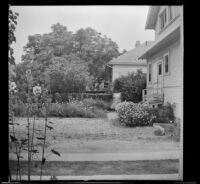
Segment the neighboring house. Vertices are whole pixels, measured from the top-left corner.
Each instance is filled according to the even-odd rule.
[[[145,29],[151,29],[155,30],[155,41],[138,59],[146,59],[148,67],[147,74],[147,90],[143,91],[144,99],[150,104],[154,106],[168,102],[175,104],[175,113],[176,117],[182,118],[183,112],[183,6],[151,6],[149,10],[147,19]]]
[[[136,41],[135,48],[127,52],[112,60],[107,64],[112,65],[112,82],[117,78],[118,78],[123,75],[127,75],[128,73],[135,72],[139,69],[143,71],[142,72],[146,73],[147,69],[147,65],[146,60],[140,59],[139,61],[138,57],[154,42],[148,41],[147,41],[142,44],[141,45],[139,41]]]

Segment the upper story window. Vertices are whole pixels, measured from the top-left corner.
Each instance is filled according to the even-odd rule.
[[[160,14],[159,16],[160,26],[160,30],[161,30],[167,26],[171,21],[177,17],[179,13],[179,9],[178,6],[169,6],[163,10]]]
[[[179,13],[179,11],[178,6],[168,6],[168,22],[169,22],[175,18],[175,16],[176,18]]]
[[[169,74],[169,53],[166,53],[164,56],[164,72],[165,74]]]
[[[172,16],[172,6],[169,6],[168,9],[168,15],[169,21],[171,21],[173,17]]]
[[[160,15],[160,27],[161,31],[166,25],[167,23],[167,13],[166,8]]]

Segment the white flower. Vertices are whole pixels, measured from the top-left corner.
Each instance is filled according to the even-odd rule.
[[[31,70],[29,69],[27,70],[26,71],[26,75],[30,75],[31,74]]]
[[[40,86],[34,86],[33,89],[33,94],[37,96],[41,94],[42,91]]]
[[[16,86],[15,82],[10,82],[9,85],[9,91],[15,92],[16,90]]]

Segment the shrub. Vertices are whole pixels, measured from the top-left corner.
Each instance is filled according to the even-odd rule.
[[[101,100],[85,99],[85,101],[82,101],[74,100],[70,102],[66,103],[50,103],[48,106],[48,116],[53,117],[78,117],[91,118],[95,118],[106,117],[106,114],[104,110],[103,109],[109,108],[107,103]],[[21,102],[14,105],[14,110],[15,116],[20,117],[25,117],[27,114],[27,105],[22,102]],[[44,117],[45,113],[44,111],[43,113],[43,109],[38,109],[36,113],[38,117]]]
[[[154,108],[146,108],[146,110],[147,110],[149,114],[153,115],[157,118],[154,119],[154,123],[165,123],[174,122],[175,118],[174,114],[173,105],[172,105],[169,103],[168,102],[165,106]]]
[[[67,98],[69,99],[73,99],[82,100],[86,98],[89,98],[102,100],[108,102],[112,100],[112,94],[104,93],[69,93],[68,95],[67,93]]]
[[[163,132],[159,129],[158,129],[154,131],[154,135],[159,136],[163,136]]]
[[[49,114],[47,115],[54,117],[58,117],[62,116],[61,109],[61,104],[56,103],[53,103],[49,104],[48,108],[48,112]]]
[[[181,120],[178,118],[177,118],[174,123],[175,125],[175,127],[172,135],[173,139],[173,140],[178,141],[180,141],[180,128]]]
[[[152,124],[154,117],[155,116],[150,115],[145,109],[145,107],[141,104],[136,104],[132,102],[121,102],[123,103],[119,103],[116,107],[116,110],[118,114],[119,118],[121,124],[131,127],[140,126],[147,126],[152,125]]]
[[[17,103],[13,105],[13,109],[14,115],[18,117],[22,117],[26,116],[26,109],[27,109],[25,104],[24,103],[20,101],[20,102]]]
[[[90,118],[94,118],[105,117],[106,115],[106,113],[102,110],[95,107],[89,107],[85,105],[82,101],[72,101],[68,103],[56,104],[58,103],[53,103],[49,105],[49,116],[54,117],[79,117]]]
[[[62,95],[61,97],[60,93],[56,92],[58,93],[55,93],[54,98],[55,102],[60,103],[62,102]]]
[[[109,110],[110,108],[110,107],[109,103],[104,101],[100,99],[97,99],[87,98],[83,100],[83,103],[87,106],[96,107],[100,109]]]
[[[131,73],[126,76],[122,76],[114,81],[113,86],[114,93],[115,92],[121,92],[121,100],[124,101],[131,101],[135,103],[142,101],[142,90],[146,88],[146,74],[142,73],[142,71],[138,70],[137,73]]]

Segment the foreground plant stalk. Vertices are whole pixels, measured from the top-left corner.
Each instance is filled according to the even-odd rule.
[[[43,160],[46,158],[44,158],[45,150],[46,138],[47,124],[47,119],[48,121],[47,116],[47,108],[45,104],[45,122],[44,137],[42,151],[42,156],[41,165],[40,180],[42,179],[43,164]]]

